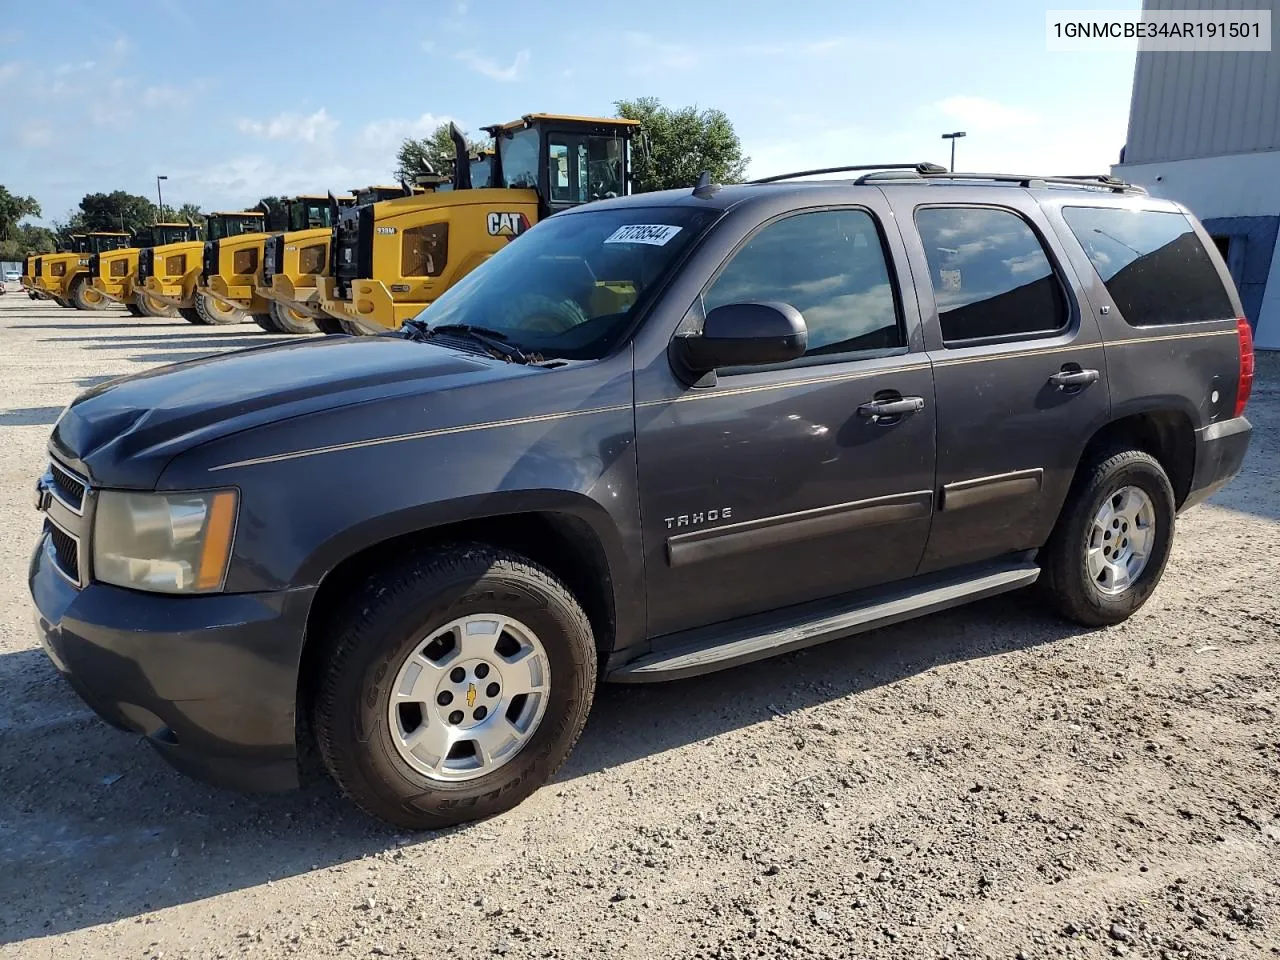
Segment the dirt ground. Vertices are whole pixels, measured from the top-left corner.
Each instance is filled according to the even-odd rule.
[[[579,746],[558,778],[517,809],[497,819],[433,834],[397,835],[364,818],[322,781],[291,795],[247,797],[208,788],[174,773],[143,743],[96,720],[58,677],[36,645],[24,572],[40,524],[30,496],[53,420],[74,394],[108,377],[269,339],[251,325],[219,329],[66,310],[6,294],[0,313],[0,958],[548,957],[992,957],[1254,958],[1280,955],[1280,354],[1262,356],[1250,414],[1256,432],[1244,473],[1223,493],[1181,518],[1173,560],[1153,601],[1126,625],[1088,632],[1045,616],[1030,597],[1015,595],[718,675],[661,686],[604,688]]]

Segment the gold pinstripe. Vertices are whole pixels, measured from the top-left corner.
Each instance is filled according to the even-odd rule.
[[[386,437],[331,445],[237,461],[209,468],[209,472],[216,472],[233,468],[271,463],[335,452],[414,440],[503,427],[533,424],[609,412],[630,411],[633,407],[629,404],[611,406],[504,420],[454,426]]]
[[[210,472],[285,461],[329,453],[468,432],[539,423],[595,414],[626,411],[634,408],[629,403],[597,408],[454,426],[314,448],[237,461],[208,468]],[[764,384],[637,402],[634,407],[639,408],[742,395],[767,391],[857,380],[884,374],[911,372],[930,368],[931,364],[927,362],[909,365],[880,367],[801,380]],[[1101,348],[1105,344],[1074,344],[997,354],[937,360],[933,365],[942,366]],[[1237,335],[1237,330],[1227,329],[1124,339],[1106,342],[1105,347],[1224,335]]]

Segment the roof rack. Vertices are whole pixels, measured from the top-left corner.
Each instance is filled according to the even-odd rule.
[[[1147,191],[1142,187],[1108,175],[1064,175],[1048,176],[1000,173],[950,172],[943,170],[929,170],[906,174],[891,172],[867,175],[859,179],[858,183],[871,181],[938,180],[978,182],[1011,183],[1026,188],[1042,188],[1053,185],[1101,189],[1120,194],[1147,195]]]
[[[943,172],[945,168],[929,162],[911,163],[847,165],[813,169],[775,175],[750,181],[753,184],[764,184],[832,173],[867,171],[911,171],[918,175],[936,171]]]

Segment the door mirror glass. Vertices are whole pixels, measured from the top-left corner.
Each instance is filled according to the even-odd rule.
[[[766,364],[791,361],[805,355],[808,338],[805,322],[799,311],[789,304],[780,302],[740,302],[719,306],[708,312],[701,332],[677,336],[672,342],[673,358],[685,372],[698,375],[723,367]]]

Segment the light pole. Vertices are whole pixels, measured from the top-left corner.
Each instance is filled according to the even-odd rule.
[[[168,179],[167,175],[157,175],[156,179],[157,183],[158,211],[158,220],[163,220],[163,204],[160,181]]]
[[[967,132],[961,131],[946,133],[942,134],[942,139],[946,139],[951,141],[951,153],[950,172],[955,172],[955,143],[956,139],[965,137]]]

